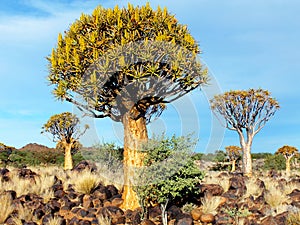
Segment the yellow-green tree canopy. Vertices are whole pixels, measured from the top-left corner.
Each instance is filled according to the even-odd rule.
[[[270,92],[266,90],[260,89],[250,89],[248,90],[237,90],[226,92],[223,94],[215,96],[211,101],[211,107],[214,111],[218,113],[225,119],[227,128],[233,130],[241,131],[246,128],[247,132],[255,134],[259,132],[266,123],[275,113],[279,108],[279,103],[275,99],[270,96]]]
[[[242,148],[238,146],[234,146],[230,145],[232,146],[226,146],[225,149],[228,156],[230,160],[236,160],[240,157],[241,157],[242,152]]]
[[[56,114],[50,117],[50,118],[47,122],[42,128],[42,133],[46,133],[44,132],[50,133],[53,137],[53,141],[56,142],[60,142],[73,143],[79,139],[79,137],[83,135],[88,128],[87,124],[82,132],[80,129],[80,122],[78,118],[76,116],[69,112],[63,112],[65,113]]]
[[[117,6],[113,9],[107,9],[100,6],[95,9],[91,15],[82,14],[80,18],[74,22],[64,34],[59,34],[57,45],[48,58],[49,64],[49,74],[48,79],[54,87],[53,95],[59,99],[68,101],[73,103],[90,115],[97,118],[109,117],[116,121],[122,121],[122,117],[135,106],[135,112],[130,115],[134,118],[144,117],[149,121],[152,115],[159,115],[165,108],[165,104],[177,99],[192,90],[207,82],[207,72],[196,56],[200,51],[198,44],[192,36],[185,25],[179,24],[175,17],[165,9],[158,8],[154,11],[149,4],[137,8],[128,3],[128,8],[121,8]],[[82,101],[78,101],[75,96],[77,94],[82,97]]]
[[[298,149],[295,147],[286,145],[284,146],[283,146],[276,151],[276,154],[282,154],[287,160],[287,158],[291,158],[297,154],[298,153]]]

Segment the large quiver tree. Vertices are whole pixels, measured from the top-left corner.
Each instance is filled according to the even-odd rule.
[[[129,4],[127,8],[104,9],[98,6],[90,16],[82,14],[80,18],[72,24],[63,36],[59,34],[57,45],[49,58],[49,81],[54,87],[53,94],[59,99],[68,101],[74,104],[87,114],[96,118],[110,117],[113,121],[122,122],[124,129],[124,145],[125,183],[123,195],[124,201],[123,208],[134,208],[138,206],[136,195],[131,187],[134,167],[141,167],[143,160],[143,155],[138,151],[141,146],[148,138],[146,124],[150,121],[152,116],[159,116],[166,107],[165,104],[175,100],[205,83],[207,79],[207,72],[197,59],[197,55],[200,51],[198,45],[185,26],[178,23],[174,16],[159,8],[155,11],[150,6],[134,7]],[[79,95],[81,99],[75,98],[75,94]]]
[[[238,133],[242,150],[242,161],[243,167],[242,169],[245,176],[252,176],[252,167],[251,148],[254,136],[261,130],[279,108],[278,102],[270,96],[270,94],[267,90],[259,89],[251,89],[247,90],[238,90],[226,92],[223,94],[215,96],[211,101],[211,109],[225,119],[225,126],[230,130],[236,131]]]

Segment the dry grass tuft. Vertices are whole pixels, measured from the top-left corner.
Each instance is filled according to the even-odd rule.
[[[11,213],[13,212],[14,208],[12,204],[12,200],[10,195],[6,194],[2,194],[1,196],[0,194],[0,207],[1,211],[0,216],[0,223],[3,224]]]
[[[257,183],[257,179],[256,178],[252,178],[248,180],[247,179],[245,183],[247,190],[245,196],[245,197],[254,196],[252,197],[257,197],[261,195],[263,190],[263,189],[259,187]]]
[[[74,185],[75,190],[78,192],[85,194],[90,194],[97,186],[100,182],[100,178],[96,174],[92,173],[89,171],[84,171],[82,172],[81,172],[79,177],[80,178],[76,177],[76,181]],[[74,180],[74,177],[73,178]]]
[[[217,209],[219,206],[222,200],[222,197],[218,196],[212,196],[205,194],[204,198],[201,199],[202,206],[201,207],[202,212],[206,214],[209,213],[215,215],[217,214]]]
[[[55,216],[51,218],[50,218],[48,222],[47,221],[46,225],[61,225],[62,221],[62,219],[56,216]]]
[[[283,187],[283,190],[284,194],[288,195],[289,194],[295,190],[296,189],[300,190],[300,183],[292,182],[290,183],[289,183]]]
[[[104,216],[102,214],[98,216],[97,219],[99,224],[104,225],[111,225],[112,224],[111,219],[110,217]]]
[[[206,176],[203,181],[204,183],[209,184],[217,184],[221,186],[223,188],[224,192],[227,192],[230,186],[229,177],[223,177],[221,178],[217,177],[217,174],[211,174],[210,176]]]
[[[276,187],[272,187],[274,188],[269,188],[267,192],[265,193],[264,197],[267,204],[271,206],[271,208],[275,209],[279,207],[284,204],[288,203],[289,198],[278,188]]]
[[[298,212],[290,213],[287,219],[286,224],[289,225],[300,225],[300,209]]]

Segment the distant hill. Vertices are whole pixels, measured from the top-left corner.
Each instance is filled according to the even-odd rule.
[[[57,149],[55,148],[50,148],[46,146],[40,144],[34,143],[30,143],[26,145],[19,149],[19,151],[23,151],[40,152],[50,152],[57,151]]]

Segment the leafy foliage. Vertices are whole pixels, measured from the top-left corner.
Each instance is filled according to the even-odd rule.
[[[143,207],[147,207],[154,203],[162,204],[168,201],[172,203],[176,202],[181,203],[189,197],[198,193],[199,189],[197,185],[202,178],[203,180],[204,174],[195,165],[191,157],[191,151],[195,143],[188,137],[180,137],[164,138],[164,136],[150,140],[151,141],[142,148],[148,153],[145,158],[145,167],[139,172],[138,176],[140,180],[136,187],[139,198]]]
[[[241,158],[242,150],[242,148],[238,146],[229,146],[225,147],[226,152],[228,157],[229,157],[230,161],[237,160],[240,158]]]
[[[224,94],[215,96],[211,101],[211,109],[219,113],[226,121],[226,126],[228,129],[242,131],[242,129],[247,129],[251,133],[257,134],[266,123],[275,113],[279,108],[279,104],[274,98],[270,97],[270,93],[268,91],[260,89],[250,89],[246,91],[239,90],[226,92]]]
[[[287,159],[291,158],[297,154],[298,153],[298,149],[295,147],[286,145],[282,147],[277,150],[276,154],[281,154]]]
[[[131,110],[134,104],[138,112],[135,118],[142,117],[150,119],[151,115],[155,114],[159,115],[165,108],[165,103],[172,101],[203,84],[207,81],[207,72],[197,59],[197,55],[200,51],[197,43],[189,32],[186,26],[178,23],[174,16],[168,13],[167,9],[158,8],[155,12],[148,4],[141,7],[135,7],[129,4],[127,8],[120,9],[117,5],[114,9],[106,9],[100,6],[95,9],[91,15],[82,14],[80,18],[74,22],[64,34],[59,34],[57,45],[48,58],[49,64],[49,74],[48,79],[54,87],[53,95],[59,99],[66,100],[73,103],[94,117],[100,118],[109,117],[116,121],[122,121],[122,116]],[[82,96],[85,103],[77,101],[74,97],[74,92]],[[165,80],[170,81],[167,85]]]
[[[284,159],[283,155],[269,155],[271,156],[267,156],[264,162],[264,164],[263,168],[267,170],[272,170],[270,169],[277,170],[284,170],[286,169],[285,158]]]
[[[78,118],[76,116],[69,112],[65,112],[60,114],[56,114],[50,117],[50,118],[47,122],[42,128],[42,133],[46,133],[44,132],[50,133],[53,137],[53,141],[56,142],[61,142],[72,143],[76,142],[79,138],[81,136],[82,136],[88,127],[86,124],[85,128],[83,132],[80,131],[80,125],[79,127],[80,122]]]

